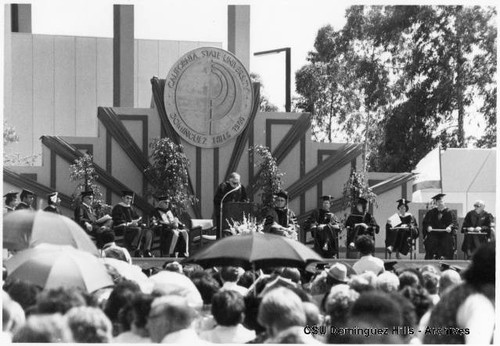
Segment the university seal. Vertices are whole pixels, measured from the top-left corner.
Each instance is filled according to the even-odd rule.
[[[249,74],[239,60],[232,54],[222,49],[210,47],[205,47],[193,50],[187,53],[178,60],[170,70],[166,79],[164,97],[166,111],[170,122],[177,133],[188,142],[199,147],[209,148],[220,147],[235,138],[245,127],[249,119],[253,101],[253,91]]]

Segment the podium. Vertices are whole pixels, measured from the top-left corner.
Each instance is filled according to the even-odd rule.
[[[256,216],[256,206],[254,203],[244,202],[229,202],[223,204],[222,213],[222,230],[229,229],[228,220],[241,221],[243,220],[243,214],[248,218],[248,216]]]

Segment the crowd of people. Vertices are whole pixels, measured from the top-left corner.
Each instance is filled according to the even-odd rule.
[[[255,272],[236,267],[221,267],[205,269],[193,264],[182,265],[177,262],[166,262],[163,267],[148,270],[151,285],[144,285],[124,278],[114,269],[107,267],[114,282],[113,286],[89,292],[65,288],[44,289],[21,280],[4,281],[2,301],[3,317],[2,343],[17,342],[139,343],[178,343],[195,344],[218,343],[426,343],[492,343],[495,324],[494,294],[495,276],[495,247],[493,243],[482,244],[474,254],[468,268],[464,271],[459,268],[443,269],[430,264],[421,267],[383,268],[369,259],[370,253],[364,253],[353,267],[339,261],[328,267],[303,270],[295,268],[268,268]],[[372,238],[366,235],[358,238],[368,252],[373,244]]]

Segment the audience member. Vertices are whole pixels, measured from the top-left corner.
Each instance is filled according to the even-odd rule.
[[[7,292],[3,291],[2,296],[2,335],[0,339],[3,344],[12,342],[12,336],[24,325],[25,321],[25,314],[20,304],[15,301],[11,299]]]
[[[435,274],[429,272],[425,272],[421,275],[423,276],[423,281],[424,285],[423,286],[428,292],[432,300],[434,305],[436,305],[439,301],[440,297],[438,293],[439,287],[439,276]]]
[[[427,313],[433,306],[432,299],[425,288],[419,286],[419,287],[406,286],[406,287],[399,291],[401,295],[405,297],[414,305],[417,318],[420,321],[426,312]]]
[[[399,278],[394,273],[388,272],[384,272],[377,277],[376,284],[376,288],[384,292],[389,293],[398,291],[399,287]]]
[[[124,247],[118,246],[115,241],[115,234],[112,232],[104,232],[101,236],[101,240],[103,244],[102,247],[102,251],[103,257],[113,258],[124,261],[132,265],[132,259],[130,254],[128,250]]]
[[[58,288],[44,290],[37,296],[36,314],[52,314],[59,313],[63,315],[69,310],[74,307],[79,307],[88,305],[81,291],[76,290],[69,288],[60,287]]]
[[[153,343],[170,343],[196,345],[205,344],[206,342],[198,337],[197,333],[192,327],[196,314],[195,308],[191,307],[186,298],[175,295],[157,297],[152,303],[150,312],[148,318],[147,328]]]
[[[118,315],[121,308],[131,301],[135,295],[141,292],[139,284],[133,281],[129,280],[124,280],[116,284],[107,301],[104,310],[105,313],[112,323],[113,325],[113,337],[125,331],[121,329],[121,326],[118,319]]]
[[[447,289],[456,285],[461,284],[462,280],[459,273],[456,271],[452,269],[448,269],[444,271],[443,271],[440,277],[439,284],[439,295],[442,296]]]
[[[327,326],[331,326],[341,328],[348,327],[347,322],[348,314],[353,304],[359,297],[359,293],[345,284],[333,286],[330,291],[325,302],[325,312],[328,317]],[[347,338],[345,335],[341,335],[337,333],[329,333],[327,340],[329,344],[343,343],[347,343]]]
[[[302,302],[298,296],[287,288],[279,287],[267,293],[263,298],[259,308],[258,317],[259,324],[265,327],[267,332],[268,337],[272,338],[278,335],[278,333],[290,327],[297,326],[305,327],[306,317]]]
[[[135,295],[127,305],[130,309],[130,330],[125,331],[113,338],[113,343],[151,343],[151,340],[149,336],[149,331],[147,328],[148,316],[150,312],[152,301],[155,299],[151,295],[139,293]]]
[[[221,290],[232,290],[237,292],[244,296],[248,293],[248,289],[244,287],[237,284],[239,278],[240,276],[238,267],[226,266],[221,268],[220,275],[221,279],[223,283]]]
[[[12,341],[15,343],[69,343],[74,342],[66,320],[61,314],[57,313],[58,314],[38,315],[33,315],[28,318],[26,322],[14,335]]]
[[[427,324],[431,328],[438,326],[443,326],[447,327],[444,333],[424,333],[423,343],[453,343],[484,344],[491,343],[495,326],[495,308],[494,304],[495,298],[495,243],[487,243],[480,246],[472,256],[472,262],[464,274],[464,282],[451,288],[446,294],[442,296],[439,302],[433,309]]]
[[[112,339],[112,324],[111,322],[101,309],[93,307],[83,306],[75,307],[69,310],[66,314],[67,323],[71,331],[74,342],[79,343],[109,343]]]
[[[168,271],[176,272],[180,274],[183,274],[183,269],[182,265],[178,262],[176,261],[172,261],[174,262],[167,263],[165,264],[164,269]]]
[[[361,274],[367,271],[370,271],[377,275],[384,271],[384,264],[383,260],[373,256],[375,249],[374,241],[372,237],[368,235],[362,235],[357,238],[355,242],[356,249],[360,252],[361,258],[353,265],[353,269],[359,274]]]
[[[365,292],[355,301],[349,313],[347,325],[355,327],[352,334],[348,334],[349,343],[374,343],[378,344],[395,343],[403,343],[404,339],[403,335],[394,333],[388,333],[388,335],[370,333],[370,331],[379,328],[391,330],[395,326],[403,326],[403,315],[400,307],[391,298],[387,293],[374,291],[375,292]]]
[[[269,343],[276,344],[323,344],[317,340],[309,334],[304,334],[304,327],[294,326],[284,330],[280,332],[273,338],[269,339]]]
[[[222,290],[213,296],[211,310],[217,325],[214,329],[202,332],[199,336],[203,339],[213,343],[245,343],[252,340],[256,337],[255,331],[249,330],[242,325],[244,317],[245,307],[243,296],[236,291],[228,290]]]
[[[400,273],[398,277],[400,282],[400,290],[407,286],[416,287],[418,287],[422,285],[422,283],[419,279],[419,278],[417,274],[411,271],[407,270],[406,270],[401,273]]]
[[[15,279],[16,280],[8,280],[4,286],[4,289],[14,301],[18,302],[26,313],[28,315],[32,310],[36,308],[37,296],[42,290],[40,287],[27,281]]]

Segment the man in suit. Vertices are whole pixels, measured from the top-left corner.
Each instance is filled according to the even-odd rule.
[[[16,210],[22,210],[26,209],[30,210],[34,210],[33,203],[34,205],[35,200],[35,196],[34,192],[31,191],[26,189],[23,189],[20,195],[20,198],[21,202],[16,206]]]
[[[134,194],[132,191],[125,190],[127,191],[122,191],[122,201],[115,205],[112,210],[112,217],[114,225],[114,230],[116,234],[123,234],[124,236],[126,246],[129,251],[134,252],[136,257],[153,257],[151,249],[153,238],[153,231],[145,227],[145,224],[142,223],[142,217],[140,217],[132,206]],[[142,250],[140,246],[142,242]]]
[[[112,222],[111,219],[105,220],[107,221],[98,222],[98,218],[93,207],[93,201],[94,195],[93,191],[84,191],[80,193],[81,202],[77,206],[74,212],[74,218],[77,223],[91,236],[95,238],[97,243],[98,248],[101,248],[103,244],[102,235],[106,232],[113,232],[111,229]]]

